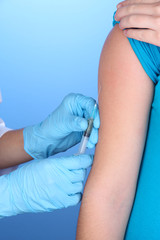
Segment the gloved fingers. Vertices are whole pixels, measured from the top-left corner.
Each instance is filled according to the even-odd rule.
[[[89,108],[88,106],[88,110],[86,105],[86,109],[84,111],[84,115],[86,119],[90,119],[92,116],[94,119],[93,126],[97,129],[99,129],[100,125],[100,120],[99,111],[98,104],[96,110],[95,107],[94,108],[96,102],[95,101],[93,106],[93,103],[91,107],[91,104]],[[95,112],[92,111],[95,109]]]
[[[95,128],[99,129],[100,125],[100,121],[99,110],[98,105],[95,113],[94,120],[93,124]]]
[[[90,113],[86,110],[84,110],[84,116],[87,120],[91,118],[92,117],[94,117],[94,119],[93,126],[97,129],[99,129],[100,125],[100,119],[98,105],[97,108],[95,111],[95,112],[94,116],[92,116],[93,110],[93,108],[91,113]]]
[[[73,206],[77,205],[79,202],[80,204],[80,202],[82,198],[82,194],[80,193],[72,195],[70,195],[68,196],[66,200],[67,200],[65,205],[67,206],[65,207]]]
[[[90,142],[87,143],[87,147],[88,149],[92,149],[96,146]]]
[[[94,117],[94,123],[93,123],[95,128],[99,128],[100,124],[99,111],[98,106],[95,111],[94,116],[92,116],[93,114],[93,110],[96,102],[93,98],[84,96],[85,95],[79,94],[69,94],[65,99],[64,103],[65,102],[67,102],[67,104],[71,105],[72,111],[70,111],[70,115],[67,119],[66,124],[67,124],[67,128],[70,132],[75,131],[85,131],[88,125],[87,120],[92,117]]]
[[[76,102],[82,109],[86,109],[88,112],[92,111],[92,109],[94,106],[96,102],[93,98],[85,96],[81,94],[77,94],[76,97]]]
[[[56,194],[55,196],[55,192],[51,190],[49,194],[49,198],[48,202],[52,204],[52,210],[57,209],[59,209],[70,206],[72,203],[71,199],[70,201],[70,196],[68,196],[68,194],[66,192],[59,188],[57,188],[56,190]]]
[[[84,118],[88,120],[88,118],[89,120],[91,116],[90,115],[87,110],[83,110],[83,114]]]
[[[91,166],[93,161],[93,156],[89,155],[76,155],[78,156],[67,157],[69,158],[64,158],[62,159],[62,163],[64,167],[70,169],[68,170],[73,170],[87,168]]]
[[[82,182],[78,182],[76,183],[71,183],[67,186],[68,185],[65,186],[66,190],[66,193],[69,195],[73,194],[82,193],[83,189],[83,183]]]
[[[86,111],[88,113],[90,117],[91,117],[91,116],[93,112],[94,106],[96,102],[93,98],[84,96],[85,95],[77,94],[76,99],[77,105],[81,106],[79,107],[83,109],[83,113],[84,111],[86,115]]]
[[[69,169],[70,173],[70,181],[73,183],[84,181],[85,177],[86,177],[87,171],[86,169],[80,169],[78,170],[74,170],[70,171]]]
[[[83,113],[86,108],[87,112],[89,110],[91,114],[91,112],[92,110],[96,101],[92,98],[91,97],[87,97],[81,94],[71,93],[67,95],[63,100],[63,106],[64,104],[66,109],[66,106],[69,106],[68,109],[73,115],[83,116]]]
[[[89,139],[88,143],[91,143],[94,147],[96,143],[97,145],[98,139],[98,130],[94,128],[93,128]],[[88,148],[88,145],[87,146]]]
[[[70,194],[68,194],[65,192],[58,189],[57,188],[56,195],[58,196],[56,200],[55,201],[55,196],[52,197],[52,199],[49,199],[49,203],[51,203],[52,204],[50,208],[51,210],[58,209],[67,208],[67,207],[76,205],[81,201],[82,195],[81,193],[73,194],[68,193]],[[45,208],[46,210],[46,207]]]
[[[66,126],[69,132],[78,131],[85,131],[87,128],[88,124],[87,120],[82,117],[77,116],[73,115],[70,114],[69,118],[67,119],[66,120]]]

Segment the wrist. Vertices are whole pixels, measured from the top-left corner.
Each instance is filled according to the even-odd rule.
[[[31,160],[31,157],[24,151],[23,134],[23,130],[21,129],[17,130],[11,130],[6,132],[0,139],[0,168],[3,169],[10,167],[12,167],[21,163],[24,162]]]
[[[43,159],[55,154],[55,147],[53,143],[54,142],[49,139],[45,138],[41,132],[40,128],[40,124],[38,124],[36,125],[27,127],[23,129],[24,148],[25,151],[34,159]]]

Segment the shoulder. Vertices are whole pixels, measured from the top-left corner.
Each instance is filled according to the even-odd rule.
[[[113,85],[121,84],[125,84],[130,82],[128,81],[136,82],[136,79],[141,79],[141,83],[143,84],[143,78],[145,82],[147,77],[149,79],[135,53],[132,48],[128,39],[123,33],[123,30],[120,29],[118,24],[116,24],[110,32],[105,41],[101,54],[99,68],[99,84],[115,84]]]

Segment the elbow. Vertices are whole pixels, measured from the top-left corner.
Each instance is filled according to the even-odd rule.
[[[110,177],[107,173],[102,170],[100,175],[97,171],[96,173],[92,167],[92,169],[90,175],[87,181],[82,199],[83,204],[89,206],[90,204],[91,209],[96,208],[98,208],[100,212],[101,211],[114,211],[117,216],[123,214],[126,209],[130,209],[132,205],[133,199],[134,199],[135,187],[133,186],[134,189],[126,183],[114,180],[116,179],[112,177]]]

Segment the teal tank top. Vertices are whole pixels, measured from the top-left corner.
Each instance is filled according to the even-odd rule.
[[[128,223],[125,235],[125,240],[160,240],[160,80],[160,47],[144,42],[129,38],[128,39],[132,48],[140,62],[143,68],[152,81],[154,82],[155,86],[154,96],[151,107],[149,122],[146,141],[141,164],[134,203],[132,209]],[[115,10],[113,17],[113,26],[117,23],[114,18],[116,12]]]

